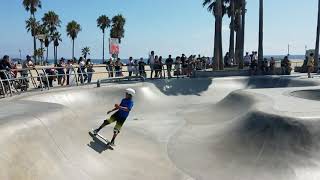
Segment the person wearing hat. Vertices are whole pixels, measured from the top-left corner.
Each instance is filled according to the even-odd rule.
[[[114,109],[110,110],[107,114],[109,114],[115,111],[117,111],[117,112],[113,114],[110,118],[105,120],[101,126],[93,131],[94,135],[97,135],[101,129],[110,124],[116,122],[116,124],[114,128],[114,133],[111,141],[109,145],[114,146],[115,146],[115,140],[127,118],[129,115],[130,111],[131,111],[134,104],[132,99],[133,97],[136,93],[134,89],[130,88],[127,88],[125,92],[125,98],[123,99],[122,100],[120,104],[115,104]]]
[[[59,85],[63,86],[65,83],[66,79],[65,66],[66,66],[65,63],[65,59],[63,58],[62,57],[57,65],[58,79],[58,85]]]

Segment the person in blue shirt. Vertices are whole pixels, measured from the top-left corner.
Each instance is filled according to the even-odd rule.
[[[112,139],[110,143],[111,146],[115,146],[115,140],[127,118],[134,104],[132,99],[133,97],[136,93],[134,89],[129,88],[127,89],[126,90],[126,96],[121,102],[119,106],[119,104],[115,104],[115,108],[107,112],[109,113],[106,114],[109,114],[115,111],[117,111],[117,112],[113,114],[110,118],[105,120],[101,126],[93,131],[94,135],[97,135],[100,130],[106,126],[112,123],[116,122],[116,124],[114,128],[114,133]]]

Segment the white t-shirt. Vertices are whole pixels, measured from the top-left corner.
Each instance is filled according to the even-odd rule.
[[[249,63],[251,62],[251,57],[248,55],[247,54],[244,58],[244,62]]]
[[[155,63],[155,59],[154,55],[150,55],[149,58],[149,60],[150,64],[154,64]]]

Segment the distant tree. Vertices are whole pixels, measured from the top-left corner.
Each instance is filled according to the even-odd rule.
[[[101,29],[103,34],[103,55],[102,60],[104,63],[105,57],[105,30],[110,27],[110,23],[111,23],[110,19],[105,15],[101,15],[97,20],[97,27]]]
[[[26,26],[27,32],[31,32],[31,34],[33,38],[34,42],[33,41],[34,45],[34,55],[35,63],[37,63],[36,60],[37,60],[36,51],[37,50],[36,47],[36,37],[38,34],[38,32],[40,28],[40,22],[35,19],[36,18],[30,17],[26,22]]]
[[[41,7],[41,1],[39,0],[23,0],[23,2],[22,2],[24,7],[27,12],[30,12],[30,18],[32,18],[37,22],[35,17],[35,13],[39,7],[40,9]],[[33,38],[34,40],[33,41],[34,51],[33,56],[34,54],[35,63],[37,63],[37,59],[36,52],[37,48],[36,41],[36,35],[34,35]],[[38,31],[34,29],[31,31],[35,32]]]
[[[90,48],[89,47],[85,47],[81,50],[82,52],[82,56],[83,54],[84,59],[87,59],[87,56],[90,55]]]
[[[80,23],[79,25],[76,21],[72,21],[68,23],[67,28],[66,27],[67,34],[72,40],[72,57],[74,60],[74,44],[76,37],[77,39],[78,34],[81,30],[81,28]]]
[[[60,33],[56,31],[52,36],[52,40],[54,45],[54,55],[55,65],[57,64],[58,54],[58,50],[59,42],[62,42],[61,35]]]
[[[118,15],[113,17],[112,20],[112,24],[110,33],[110,37],[113,38],[118,38],[120,43],[121,43],[121,40],[124,36],[125,31],[124,28],[126,21],[124,17],[120,14]]]

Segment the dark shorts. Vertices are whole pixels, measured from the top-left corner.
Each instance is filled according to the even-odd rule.
[[[116,124],[114,128],[114,130],[120,131],[122,127],[126,120],[126,118],[124,118],[120,117],[118,112],[117,112],[114,114],[108,119],[107,120],[110,124],[116,122]]]

